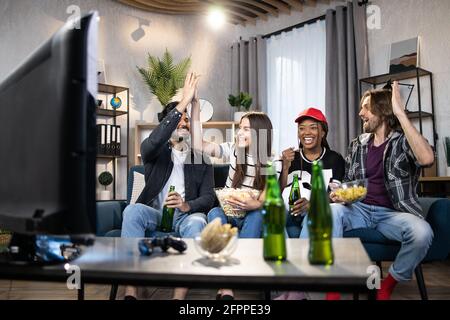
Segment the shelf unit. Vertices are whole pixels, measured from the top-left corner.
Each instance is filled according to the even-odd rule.
[[[363,95],[363,84],[371,86],[375,89],[378,86],[387,83],[389,80],[394,81],[398,81],[412,79],[416,79],[417,96],[418,110],[414,111],[407,111],[408,118],[419,121],[419,132],[423,135],[423,119],[430,118],[432,123],[432,132],[433,147],[435,151],[435,166],[431,175],[437,176],[438,169],[437,152],[437,143],[438,137],[436,130],[434,107],[434,97],[432,73],[419,67],[395,73],[390,73],[364,78],[359,80],[359,86],[360,94]],[[431,101],[431,113],[422,110],[421,83],[421,77],[428,77],[429,80]],[[422,175],[426,172],[423,170]],[[430,173],[430,169],[426,171]]]
[[[97,154],[97,159],[102,161],[111,162],[112,164],[112,173],[114,180],[112,190],[112,200],[121,200],[116,197],[117,191],[117,181],[116,177],[118,176],[118,160],[122,159],[126,159],[126,181],[128,181],[129,161],[129,140],[128,142],[130,124],[129,115],[129,88],[118,86],[99,83],[98,86],[98,94],[106,96],[106,101],[104,101],[104,105],[109,106],[110,99],[119,95],[126,95],[126,102],[122,101],[122,105],[121,108],[125,108],[125,110],[118,110],[106,108],[96,108],[97,119],[106,119],[106,122],[110,121],[112,122],[108,124],[117,125],[117,118],[126,116],[126,134],[125,139],[121,139],[121,154],[119,155]],[[126,149],[122,148],[125,146],[123,142],[126,144]],[[121,127],[121,134],[122,136],[123,129]],[[126,150],[126,154],[122,153]]]
[[[134,164],[137,165],[142,164],[141,160],[141,156],[139,152],[141,143],[144,138],[142,136],[142,132],[152,130],[156,128],[160,124],[156,123],[152,123],[141,121],[137,121],[135,125],[134,146]],[[238,122],[228,121],[210,121],[202,123],[202,128],[205,129],[231,130],[231,141],[234,141],[234,137],[236,128],[239,124]]]

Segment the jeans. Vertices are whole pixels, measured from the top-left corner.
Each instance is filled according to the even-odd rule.
[[[240,238],[261,238],[262,234],[262,229],[263,219],[261,211],[259,210],[248,211],[243,218],[238,218],[232,217],[228,218],[225,214],[222,208],[218,207],[214,207],[207,215],[208,223],[212,221],[216,218],[220,218],[223,225],[224,224],[229,223],[233,226],[238,228]]]
[[[159,225],[162,217],[162,212],[146,205],[138,203],[139,204],[131,204],[126,207],[123,214],[123,218],[121,236],[129,238],[132,237],[141,238],[145,237],[145,231],[155,231]],[[192,238],[201,233],[201,232],[207,223],[205,214],[201,213],[192,213],[190,214],[182,212],[177,209],[176,208],[174,216],[173,231],[183,238]]]
[[[286,231],[289,238],[298,238],[300,235],[302,228],[302,223],[305,219],[304,220],[305,215],[303,214],[296,216],[291,215],[289,211],[290,210],[286,210]]]
[[[410,213],[393,211],[392,209],[358,202],[351,205],[331,204],[333,219],[333,236],[336,237],[342,236],[343,232],[360,228],[371,228],[376,230],[383,234],[388,239],[401,242],[401,248],[394,262],[390,267],[389,272],[397,281],[406,281],[411,280],[414,271],[416,267],[425,257],[432,242],[433,236],[433,232],[429,224],[424,220]],[[302,228],[302,234],[307,236],[307,228]],[[306,229],[305,234],[303,232]]]

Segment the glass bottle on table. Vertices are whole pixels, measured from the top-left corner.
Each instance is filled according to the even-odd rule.
[[[172,230],[173,219],[175,210],[175,208],[168,208],[167,205],[164,205],[162,213],[162,215],[160,227],[160,231],[165,232],[171,232]],[[175,191],[175,186],[171,185],[169,189],[169,193]]]
[[[310,208],[309,208],[307,225],[309,234],[309,239],[310,243],[308,256],[310,264],[325,265],[332,265],[334,262],[334,257],[332,245],[332,216],[331,209],[328,198],[327,188],[325,185],[323,175],[321,162],[314,161],[312,167],[312,187],[310,201]]]
[[[262,211],[263,217],[263,255],[265,260],[277,260],[279,261],[286,260],[287,256],[286,251],[285,228],[286,220],[284,203],[281,194],[276,173],[272,165],[270,163],[268,170],[268,175],[266,179],[266,184],[265,191],[266,189],[265,200]]]

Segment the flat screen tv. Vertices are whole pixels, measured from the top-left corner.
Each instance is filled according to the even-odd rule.
[[[37,236],[44,235],[79,235],[95,233],[96,224],[95,185],[96,140],[97,52],[97,13],[93,12],[80,17],[78,21],[68,21],[47,41],[37,49],[0,84],[0,118],[3,122],[0,126],[0,229],[12,230],[13,236],[10,246],[26,255],[21,246],[32,250]]]

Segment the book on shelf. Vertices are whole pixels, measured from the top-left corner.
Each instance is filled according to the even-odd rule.
[[[111,154],[111,125],[107,124],[109,125],[106,125],[106,139],[105,150],[104,154],[109,155]]]
[[[120,139],[121,135],[121,128],[120,126],[116,126],[116,145],[115,152],[116,150],[116,155],[120,155],[121,153],[121,143]]]

